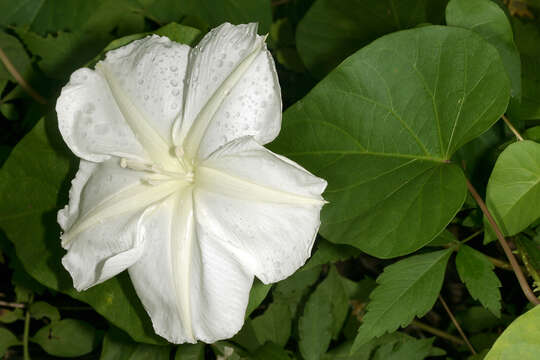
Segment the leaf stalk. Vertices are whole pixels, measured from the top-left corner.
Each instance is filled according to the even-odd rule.
[[[485,203],[469,180],[466,177],[467,188],[488,220],[498,239],[512,267],[516,277],[525,296],[532,304],[536,305],[540,304],[540,300],[535,296],[526,279],[523,272],[509,246],[502,232],[487,207]]]

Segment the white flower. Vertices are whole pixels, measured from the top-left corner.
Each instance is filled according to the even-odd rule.
[[[327,184],[292,161],[271,152],[262,146],[276,138],[281,126],[281,104],[279,84],[272,57],[266,49],[264,38],[256,34],[256,24],[238,25],[224,24],[208,33],[195,49],[157,36],[150,36],[108,53],[105,60],[96,64],[96,70],[78,69],[63,89],[56,106],[60,130],[67,145],[81,160],[78,172],[72,183],[69,204],[58,213],[58,221],[63,230],[62,245],[68,252],[61,261],[73,278],[75,288],[80,291],[102,282],[127,269],[139,297],[151,318],[155,331],[173,343],[202,341],[211,342],[233,336],[242,326],[254,275],[265,283],[276,282],[289,276],[308,259],[320,223],[319,214],[324,201],[320,196]]]

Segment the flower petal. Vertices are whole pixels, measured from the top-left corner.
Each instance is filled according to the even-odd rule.
[[[225,23],[205,36],[190,55],[190,63],[188,71],[188,91],[186,95],[185,110],[182,122],[177,123],[173,134],[176,145],[183,145],[190,156],[197,154],[199,158],[204,158],[220,146],[231,140],[250,134],[261,143],[268,143],[278,135],[281,123],[281,100],[279,83],[273,60],[264,43],[264,37],[257,36],[257,24],[235,25]]]
[[[210,343],[233,336],[242,326],[250,289],[253,278],[220,242],[205,235],[204,230],[198,226],[193,215],[193,207],[191,189],[186,189],[183,193],[173,195],[160,205],[148,219],[144,253],[140,260],[129,269],[130,276],[138,295],[151,318],[156,333],[174,343],[193,342],[200,340]],[[202,241],[198,235],[202,232]]]
[[[170,40],[169,38],[153,35],[140,40],[134,41],[128,45],[108,52],[106,58],[103,62],[112,73],[115,79],[120,85],[125,94],[151,124],[151,125],[168,144],[173,145],[171,136],[173,123],[182,113],[184,90],[184,81],[190,47]]]
[[[141,180],[146,174],[120,168],[117,161],[112,159],[98,164],[81,160],[80,168],[70,190],[70,203],[58,213],[58,221],[64,231],[62,237],[62,245],[68,252],[62,262],[73,278],[75,287],[79,290],[86,289],[115,275],[135,262],[141,254],[141,220],[146,212],[151,211],[151,205],[178,189],[179,183],[165,182],[161,185],[155,186],[146,185]]]
[[[166,37],[150,36],[108,53],[105,60],[97,64],[95,72],[87,69],[81,69],[73,74],[69,83],[63,90],[57,104],[60,129],[67,143],[77,155],[91,161],[102,161],[112,155],[142,159],[151,159],[155,162],[165,165],[171,160],[168,154],[172,143],[171,134],[173,121],[182,113],[183,85],[189,47],[173,42]]]
[[[293,162],[275,154],[256,143],[253,139],[247,137],[228,144],[201,164],[196,175],[198,189],[195,196],[196,216],[202,227],[212,236],[220,239],[236,250],[243,264],[265,283],[279,281],[289,276],[305,262],[309,256],[320,224],[320,210],[325,202],[320,195],[326,186],[326,182],[314,176]]]
[[[99,162],[109,159],[111,155],[122,157],[127,157],[142,160],[147,160],[148,156],[129,127],[118,107],[104,78],[96,72],[89,69],[83,68],[73,73],[68,84],[62,88],[61,94],[57,101],[56,108],[60,131],[64,140],[76,156],[89,161]]]

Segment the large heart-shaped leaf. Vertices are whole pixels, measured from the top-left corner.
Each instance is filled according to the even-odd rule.
[[[497,50],[476,34],[466,29],[437,26],[428,26],[384,36],[350,56],[307,95],[285,113],[281,135],[272,146],[276,151],[296,160],[329,183],[325,196],[330,203],[323,208],[321,234],[333,242],[350,244],[377,257],[392,257],[409,253],[426,244],[445,228],[462,205],[466,195],[466,188],[462,170],[449,160],[458,148],[486,131],[506,109],[509,98],[509,81]]]
[[[538,340],[540,337],[540,305],[536,307],[517,318],[510,325],[497,340],[486,356],[484,360],[530,360],[537,359],[540,349],[540,344]]]

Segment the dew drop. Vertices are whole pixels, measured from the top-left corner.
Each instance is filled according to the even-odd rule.
[[[178,86],[178,81],[174,79],[173,78],[170,82],[171,85],[175,87]]]
[[[170,70],[173,72],[175,72],[179,69],[175,66],[170,66]]]

